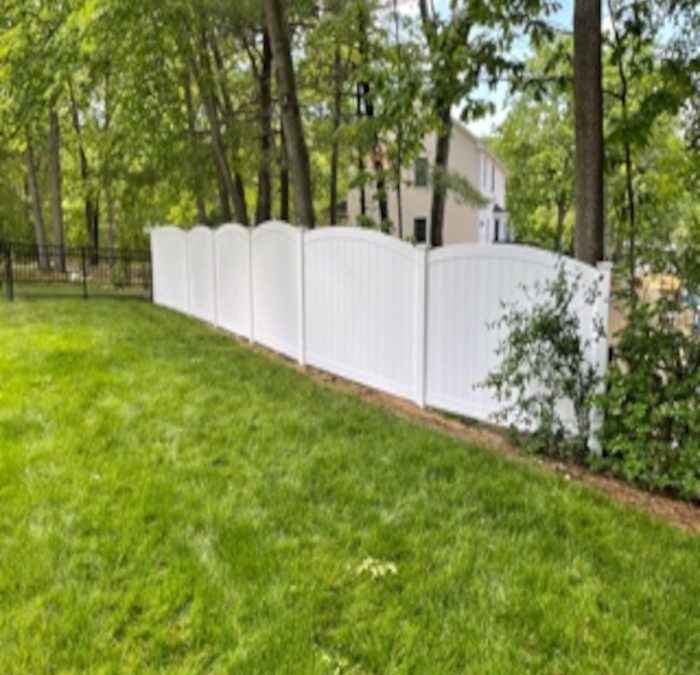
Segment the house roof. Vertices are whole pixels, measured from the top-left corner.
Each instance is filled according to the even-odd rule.
[[[497,154],[480,138],[473,133],[459,118],[453,118],[453,126],[458,129],[471,140],[475,143],[478,149],[486,153],[503,172],[507,177],[509,173],[508,169]]]

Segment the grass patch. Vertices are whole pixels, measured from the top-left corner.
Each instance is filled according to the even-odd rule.
[[[63,301],[0,303],[0,672],[49,671],[279,673],[691,673],[700,664],[700,541],[534,466],[514,462],[396,418],[344,393],[332,390],[193,321],[143,303]]]

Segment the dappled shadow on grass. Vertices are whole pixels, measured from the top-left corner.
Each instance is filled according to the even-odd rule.
[[[70,301],[0,306],[0,413],[3,564],[0,585],[4,608],[0,632],[2,671],[85,670],[216,672],[469,672],[628,672],[691,671],[700,660],[698,541],[533,465],[502,457],[394,416],[347,393],[336,391],[186,318],[140,303],[87,303]],[[359,571],[367,558],[394,564],[398,573],[377,580]]]

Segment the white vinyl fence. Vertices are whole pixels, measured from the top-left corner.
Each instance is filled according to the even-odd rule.
[[[581,320],[582,338],[591,340],[590,360],[602,375],[607,367],[607,341],[593,329],[597,320],[607,329],[610,270],[606,264],[596,268],[531,247],[506,244],[462,244],[431,250],[414,246],[378,232],[346,227],[324,228],[311,231],[272,221],[251,229],[229,224],[214,230],[198,226],[186,232],[170,226],[151,230],[154,303],[194,316],[307,364],[417,403],[487,421],[500,408],[491,390],[478,386],[498,364],[496,348],[504,334],[489,325],[503,314],[502,303],[517,302],[524,308],[535,300],[522,289],[553,278],[560,263],[569,276],[580,278],[580,292],[575,304]],[[585,290],[598,283],[602,292],[594,305],[584,302]]]

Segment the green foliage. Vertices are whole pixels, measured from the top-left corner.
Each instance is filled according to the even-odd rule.
[[[598,462],[599,466],[646,488],[667,491],[687,499],[700,501],[700,326],[694,324],[694,307],[700,300],[700,251],[695,247],[679,257],[663,254],[665,265],[654,268],[657,273],[665,275],[667,288],[659,299],[639,297],[628,307],[625,325],[617,336],[616,358],[609,370],[606,394],[601,399],[605,420],[601,435],[604,453]]]
[[[528,64],[528,70],[519,86],[519,92],[512,101],[509,112],[493,141],[493,147],[510,170],[507,187],[507,204],[509,215],[509,224],[519,241],[531,243],[560,252],[571,252],[573,248],[573,181],[574,153],[573,102],[570,88],[571,66],[565,55],[571,48],[571,39],[562,37],[555,44],[542,47]]]
[[[86,672],[163,673],[335,673],[339,667],[350,673],[577,673],[693,673],[699,661],[700,540],[530,463],[508,459],[406,421],[346,393],[340,392],[187,318],[143,303],[63,301],[0,303],[0,489],[2,493],[0,589],[0,670],[4,673]]]
[[[501,360],[498,370],[490,374],[483,385],[494,389],[498,400],[505,405],[496,417],[533,433],[529,445],[534,451],[583,459],[587,457],[591,426],[591,408],[600,377],[587,356],[591,351],[591,338],[582,339],[580,321],[574,302],[580,290],[580,277],[570,281],[562,263],[554,279],[523,290],[530,306],[523,310],[520,302],[504,306],[504,314],[492,327],[506,330],[497,352]],[[585,289],[585,302],[593,304],[599,292],[597,288]],[[573,420],[568,420],[562,409],[562,402],[568,402],[573,408]]]

